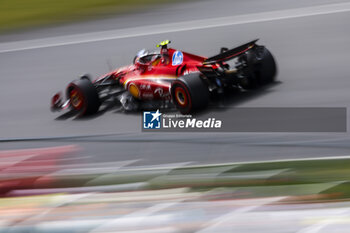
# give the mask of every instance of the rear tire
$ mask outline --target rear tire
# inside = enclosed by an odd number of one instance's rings
[[[274,82],[276,76],[277,70],[277,66],[274,58],[270,52],[266,47],[262,46],[258,46],[247,52],[246,58],[245,56],[247,67],[247,77],[242,80],[241,86],[246,89],[253,89],[258,87],[264,85]]]
[[[95,87],[94,86],[90,80],[86,79],[79,79],[81,80],[76,80],[70,83],[67,88],[67,97],[70,101],[70,104],[72,108],[78,112],[78,116],[83,116],[93,114],[97,112],[101,104],[100,101],[98,94]]]
[[[202,79],[200,73],[193,73],[182,76],[172,83],[171,90],[172,100],[174,104],[175,104],[177,108],[182,114],[186,114],[203,109],[208,105],[209,99],[209,92],[207,86]]]
[[[273,82],[275,79],[277,71],[277,68],[275,60],[269,50],[267,49],[263,46],[258,46],[256,49],[255,53],[257,58],[259,62],[256,67],[257,71],[259,84],[262,85],[268,84]]]

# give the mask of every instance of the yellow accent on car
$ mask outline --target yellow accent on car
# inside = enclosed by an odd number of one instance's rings
[[[138,88],[135,84],[130,84],[129,89],[129,91],[132,95],[133,96],[136,98],[139,98],[140,92]]]

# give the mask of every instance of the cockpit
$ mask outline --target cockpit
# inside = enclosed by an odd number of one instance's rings
[[[140,50],[137,54],[134,59],[134,64],[139,68],[145,70],[150,67],[155,66],[164,65],[168,65],[170,61],[169,56],[167,50],[167,44],[171,43],[169,41],[164,41],[157,45],[157,47],[161,47],[160,51],[149,52],[148,50],[144,49]]]
[[[153,54],[142,55],[144,56],[138,57],[138,62],[143,63],[141,64],[146,64],[150,65],[151,63],[153,66],[153,63],[158,61],[159,59],[160,61],[161,55],[159,54],[151,53]]]
[[[138,67],[142,69],[155,66],[168,65],[170,60],[168,55],[162,54],[155,52],[149,53],[149,52],[145,50],[140,53],[141,51],[136,56],[134,60],[134,64]]]

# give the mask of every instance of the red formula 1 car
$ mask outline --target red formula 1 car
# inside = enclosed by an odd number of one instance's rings
[[[70,83],[66,89],[67,100],[63,102],[62,95],[58,92],[52,99],[50,108],[54,111],[62,109],[70,109],[76,112],[79,116],[96,113],[103,103],[114,101],[119,102],[127,110],[138,110],[143,103],[143,108],[155,108],[171,106],[175,106],[181,113],[186,114],[205,108],[213,95],[221,94],[233,87],[241,89],[252,89],[273,82],[276,74],[276,66],[273,56],[264,46],[257,45],[255,40],[232,49],[222,48],[219,54],[208,58],[167,47],[170,41],[166,40],[157,45],[161,51],[151,53],[142,49],[136,56],[132,65],[120,68],[106,74],[93,81],[87,75]],[[233,65],[227,64],[230,59]]]

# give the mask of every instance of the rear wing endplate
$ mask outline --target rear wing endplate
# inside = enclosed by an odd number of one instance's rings
[[[258,40],[258,39],[252,41],[237,47],[214,56],[208,58],[202,63],[205,64],[212,64],[226,61],[234,58],[238,56],[252,48],[253,48]]]

